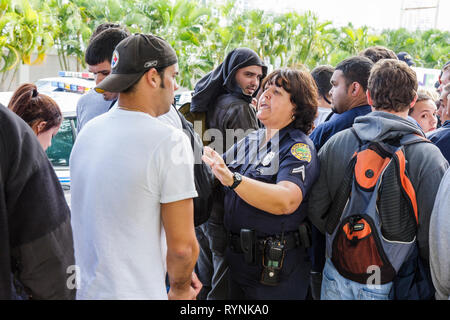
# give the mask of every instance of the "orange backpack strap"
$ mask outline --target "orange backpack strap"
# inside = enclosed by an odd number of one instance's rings
[[[404,153],[402,148],[396,152],[396,155],[398,159],[398,163],[400,176],[400,180],[403,190],[405,191],[406,195],[409,200],[413,210],[416,222],[418,225],[418,210],[415,190],[410,180],[407,175],[406,166],[406,161]]]
[[[339,188],[334,196],[332,203],[329,209],[321,217],[323,220],[326,216],[326,222],[325,229],[329,234],[333,233],[339,222],[344,209],[350,194],[352,187],[352,183],[354,175],[354,171],[359,150],[358,148],[354,153],[346,169],[343,180]],[[352,126],[350,129],[358,141],[359,146],[360,147],[364,144],[356,133],[355,129]]]
[[[390,161],[390,157],[383,157],[377,152],[370,148],[368,148],[358,153],[355,168],[355,179],[358,184],[363,190],[368,191],[372,190],[375,186],[380,176]]]
[[[402,186],[411,202],[417,224],[418,224],[418,211],[415,191],[413,186],[410,180],[407,175],[407,167],[406,151],[402,151],[400,155],[399,153],[400,149],[396,154],[400,161],[400,165],[401,179]],[[409,145],[420,143],[432,143],[430,140],[423,136],[418,134],[410,134],[402,137],[400,142],[404,147],[405,150]],[[402,156],[406,159],[401,159]]]

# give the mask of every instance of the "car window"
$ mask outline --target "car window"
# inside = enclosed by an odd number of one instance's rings
[[[52,144],[47,150],[47,155],[53,166],[69,166],[69,160],[71,151],[74,143],[75,138],[76,118],[65,118],[62,123],[60,128],[56,136],[52,139]]]

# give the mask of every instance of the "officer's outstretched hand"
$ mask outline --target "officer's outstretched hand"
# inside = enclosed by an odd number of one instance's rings
[[[216,151],[211,148],[206,146],[204,149],[204,153],[201,159],[208,165],[209,165],[213,173],[218,180],[225,186],[231,186],[233,183],[233,174],[228,168],[225,163],[223,159]]]

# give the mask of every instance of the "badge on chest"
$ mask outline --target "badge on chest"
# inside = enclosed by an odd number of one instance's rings
[[[275,155],[275,153],[271,151],[267,154],[266,155],[261,162],[261,165],[264,166],[268,166],[271,162]]]

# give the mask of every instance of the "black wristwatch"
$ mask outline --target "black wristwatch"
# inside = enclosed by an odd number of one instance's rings
[[[230,187],[231,190],[232,188],[232,190],[236,188],[242,181],[242,175],[236,172],[234,172],[233,175],[233,183]]]

